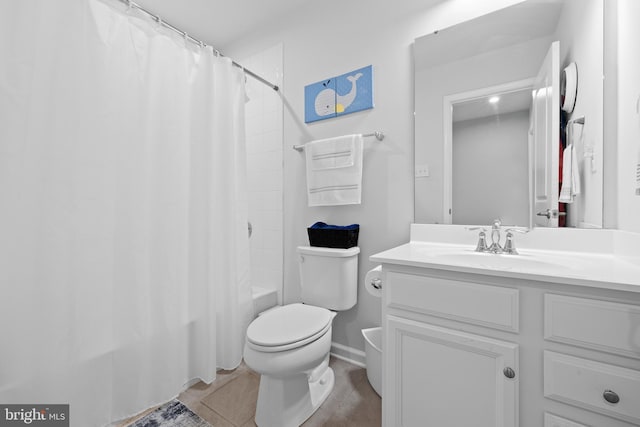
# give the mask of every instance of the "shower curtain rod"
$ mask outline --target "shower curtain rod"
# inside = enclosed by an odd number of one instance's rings
[[[189,39],[202,47],[209,46],[220,56],[225,56],[211,45],[193,37],[186,32],[164,21],[160,16],[153,13],[134,2],[130,0],[118,0],[130,7],[135,8],[148,15],[161,25],[181,35],[186,39]],[[279,91],[279,87],[255,73],[246,68],[232,59],[232,64],[237,67],[242,69],[245,73],[276,91]]]

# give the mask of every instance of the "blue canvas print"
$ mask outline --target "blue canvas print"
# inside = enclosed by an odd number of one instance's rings
[[[368,109],[373,108],[373,86],[372,65],[332,78],[305,86],[305,122],[308,123]]]
[[[336,115],[342,115],[373,108],[373,90],[372,65],[365,67],[340,76],[336,78]]]
[[[336,116],[336,79],[333,78],[305,86],[305,122],[308,123],[329,118]]]

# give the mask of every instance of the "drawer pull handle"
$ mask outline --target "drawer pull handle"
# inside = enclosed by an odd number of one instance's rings
[[[608,402],[612,404],[617,404],[620,400],[619,395],[613,391],[611,390],[605,390],[603,394],[604,399]]]
[[[511,379],[515,377],[515,371],[510,367],[506,367],[505,369],[504,367],[503,373],[507,378]]]

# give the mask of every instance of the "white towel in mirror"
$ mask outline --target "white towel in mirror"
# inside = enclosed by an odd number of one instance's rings
[[[579,168],[576,151],[573,144],[568,144],[563,153],[563,164],[562,185],[559,197],[559,202],[566,203],[573,203],[575,196],[579,195],[581,191],[580,185]]]

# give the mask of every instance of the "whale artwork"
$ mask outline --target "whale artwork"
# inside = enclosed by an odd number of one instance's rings
[[[330,79],[322,84],[325,88],[315,95],[315,104],[314,102],[315,114],[319,117],[323,117],[331,115],[335,117],[336,109],[336,102],[335,79]]]
[[[335,89],[331,88],[326,88],[316,95],[315,102],[315,111],[318,116],[325,116],[336,113],[343,113],[353,102],[357,93],[357,80],[362,77],[362,73],[356,73],[355,75],[351,75],[346,77],[351,83],[351,90],[345,95],[339,95]]]
[[[372,79],[372,65],[337,77],[324,80],[305,87],[305,122],[307,123],[367,109],[373,108]]]

